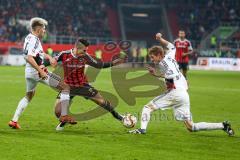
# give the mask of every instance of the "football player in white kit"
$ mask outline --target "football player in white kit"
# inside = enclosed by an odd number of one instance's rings
[[[193,123],[190,110],[190,102],[188,92],[187,93],[188,88],[187,83],[185,78],[179,70],[178,64],[175,59],[175,54],[176,50],[174,45],[162,38],[162,34],[157,32],[156,38],[163,46],[167,48],[165,52],[161,46],[154,46],[149,49],[149,55],[152,62],[159,66],[159,74],[154,68],[149,66],[148,69],[151,74],[159,78],[164,78],[166,83],[166,88],[167,88],[166,92],[158,96],[151,101],[143,107],[141,118],[141,128],[129,131],[129,133],[138,134],[145,134],[150,117],[151,112],[160,109],[162,110],[172,108],[174,112],[175,119],[179,121],[183,121],[187,129],[192,132],[204,130],[222,130],[226,132],[230,136],[234,135],[234,131],[231,127],[231,124],[227,121],[220,123],[209,123],[205,122]]]
[[[62,82],[60,78],[56,75],[47,71],[47,68],[43,64],[43,60],[44,58],[48,59],[53,66],[57,64],[56,60],[44,52],[41,43],[40,39],[43,37],[46,32],[47,21],[39,17],[35,17],[30,20],[31,33],[29,33],[25,39],[23,49],[25,56],[26,61],[27,61],[25,69],[26,89],[26,95],[22,98],[18,104],[16,111],[12,119],[9,123],[9,126],[15,129],[19,129],[20,127],[18,120],[20,116],[29,103],[32,99],[34,95],[36,86],[40,82],[49,86],[57,89],[62,91],[60,98],[62,110],[60,121],[67,122],[67,123],[76,124],[75,120],[71,117],[67,115],[68,111],[69,101],[69,86]]]

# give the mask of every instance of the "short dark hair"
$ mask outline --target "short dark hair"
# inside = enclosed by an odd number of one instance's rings
[[[83,38],[77,38],[76,43],[75,41],[75,46],[76,46],[81,43],[82,44],[86,47],[88,47],[90,43],[88,42],[89,41]]]
[[[157,56],[158,54],[162,54],[163,56],[164,52],[164,49],[160,46],[153,46],[148,50],[148,54],[150,55],[154,55]]]

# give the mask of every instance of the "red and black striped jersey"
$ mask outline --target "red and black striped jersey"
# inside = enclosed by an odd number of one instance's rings
[[[86,78],[85,71],[85,64],[90,65],[96,68],[102,68],[104,62],[98,61],[92,57],[87,53],[86,53],[81,56],[76,57],[73,53],[73,49],[70,50],[64,51],[63,51],[58,54],[55,58],[58,62],[62,62],[62,66],[64,71],[64,79],[65,83],[69,85],[69,86],[78,87],[88,83],[87,76]]]
[[[183,53],[186,53],[192,50],[193,50],[192,47],[191,43],[190,41],[186,39],[182,40],[179,38],[175,40],[174,43],[175,48],[176,46],[176,51],[175,58],[177,62],[184,63],[188,63],[189,59],[189,57],[188,56],[184,56],[183,58]]]

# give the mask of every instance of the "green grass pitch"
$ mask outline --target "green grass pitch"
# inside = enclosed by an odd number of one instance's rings
[[[57,121],[53,113],[53,107],[57,93],[53,90],[41,84],[38,85],[36,95],[20,119],[22,130],[14,130],[9,128],[7,124],[15,111],[18,101],[23,97],[25,92],[24,67],[10,67],[2,66],[0,69],[0,159],[3,160],[56,160],[78,160],[83,159],[90,160],[95,159],[110,160],[114,159],[129,160],[141,160],[154,159],[169,160],[176,159],[181,160],[192,159],[201,160],[205,159],[218,160],[222,159],[235,160],[239,159],[240,155],[240,133],[239,129],[240,125],[240,72],[194,71],[189,72],[191,108],[194,121],[222,122],[224,120],[230,120],[236,133],[236,137],[229,137],[222,131],[218,131],[190,133],[185,128],[183,123],[172,120],[171,115],[172,111],[156,111],[153,116],[156,117],[151,121],[146,135],[130,135],[126,133],[127,129],[125,128],[108,114],[89,121],[80,122],[74,126],[67,126],[63,132],[55,132]],[[112,84],[111,78],[109,70],[102,70],[93,86],[101,90],[110,92],[115,95],[117,94]],[[142,106],[154,97],[139,97],[133,106],[129,106],[119,97],[119,105],[116,109],[120,112],[140,113]],[[89,106],[93,106],[93,103],[81,98],[77,97],[72,105],[72,112],[83,112],[89,110]],[[140,86],[135,90],[148,90],[148,87]],[[167,119],[163,118],[159,118],[162,114],[167,115]],[[132,72],[129,78],[136,76]],[[141,74],[146,72],[142,71],[135,74]],[[121,74],[121,70],[117,71]]]

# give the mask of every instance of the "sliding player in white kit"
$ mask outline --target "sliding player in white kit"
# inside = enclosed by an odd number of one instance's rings
[[[59,120],[62,122],[66,122],[72,124],[76,124],[75,120],[71,117],[67,115],[69,103],[69,86],[62,82],[60,78],[56,75],[47,71],[47,68],[43,64],[43,58],[49,59],[50,62],[53,66],[57,64],[56,60],[44,52],[40,40],[44,35],[46,33],[46,29],[47,21],[41,18],[35,17],[30,20],[31,33],[29,33],[25,39],[23,49],[25,56],[26,61],[27,61],[25,69],[26,89],[26,96],[21,99],[19,103],[15,113],[12,119],[9,123],[9,126],[15,129],[19,129],[20,127],[18,120],[20,116],[29,103],[32,99],[34,95],[36,86],[40,82],[49,86],[57,89],[62,91],[60,97],[62,111],[61,116]]]
[[[233,136],[234,132],[229,122],[225,121],[221,123],[209,123],[205,122],[193,123],[190,110],[190,102],[188,92],[187,93],[188,88],[186,80],[182,73],[179,70],[178,64],[175,59],[175,54],[176,50],[174,45],[162,38],[161,33],[156,33],[156,40],[161,41],[159,42],[169,50],[165,52],[161,46],[154,46],[149,49],[149,54],[151,61],[158,65],[160,70],[160,75],[156,72],[155,68],[149,66],[148,69],[151,74],[159,78],[164,78],[167,86],[167,91],[155,98],[146,105],[144,107],[142,111],[141,122],[141,128],[129,131],[129,133],[138,134],[145,134],[150,117],[151,112],[160,109],[162,110],[172,108],[174,112],[175,119],[179,121],[183,121],[187,129],[192,132],[204,130],[221,130],[225,131],[228,135]]]

